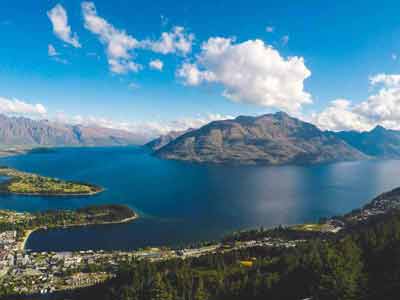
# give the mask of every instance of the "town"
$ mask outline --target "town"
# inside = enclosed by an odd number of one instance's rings
[[[146,259],[150,261],[157,261],[178,258],[182,259],[220,252],[230,251],[250,247],[295,247],[301,240],[286,241],[282,239],[265,238],[258,240],[239,242],[232,246],[217,244],[196,248],[171,249],[155,248],[126,252],[122,251],[91,251],[93,250],[74,252],[40,252],[42,253],[24,251],[22,245],[23,241],[17,239],[17,231],[6,231],[0,234],[0,286],[11,295],[16,294],[21,295],[43,294],[94,285],[114,277],[120,264],[135,259]]]
[[[0,290],[7,295],[27,295],[44,294],[95,285],[115,277],[122,263],[134,260],[146,260],[155,262],[172,259],[185,259],[210,254],[227,252],[246,248],[259,247],[282,248],[292,248],[307,240],[303,238],[290,238],[284,235],[278,236],[270,234],[274,229],[264,231],[256,238],[245,239],[239,232],[237,239],[200,246],[174,249],[166,248],[149,248],[132,251],[113,251],[91,250],[72,252],[31,252],[25,249],[25,242],[33,230],[19,227],[34,219],[30,213],[21,213],[10,211],[0,211]],[[318,224],[307,224],[295,225],[283,228],[283,232],[307,232],[327,234],[336,234],[344,230],[351,224],[362,222],[372,217],[386,213],[398,207],[400,203],[400,190],[398,189],[381,195],[362,208],[340,217],[329,218]],[[8,226],[18,228],[11,230],[7,230]]]

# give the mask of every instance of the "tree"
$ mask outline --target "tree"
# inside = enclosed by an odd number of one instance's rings
[[[198,279],[197,286],[197,287],[194,294],[194,300],[206,300],[210,297],[209,296],[206,290],[205,290],[203,281],[201,277]]]
[[[149,296],[149,300],[173,300],[171,294],[168,290],[166,285],[161,276],[160,273],[157,273],[154,278],[151,284],[150,289]]]
[[[338,300],[343,300],[360,299],[361,285],[363,281],[363,276],[362,272],[363,266],[361,259],[361,252],[357,245],[349,238],[347,238],[336,247],[325,243],[320,244],[320,258],[323,264],[313,264],[313,266],[321,266],[310,270],[317,275],[318,279],[314,288],[315,294],[313,298],[317,299]]]

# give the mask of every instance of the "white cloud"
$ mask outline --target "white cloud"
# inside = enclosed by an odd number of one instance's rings
[[[271,33],[275,31],[275,28],[272,26],[267,26],[265,30],[267,31],[265,32]]]
[[[218,83],[224,87],[223,95],[233,101],[253,104],[280,109],[291,112],[296,112],[305,104],[312,103],[311,95],[304,91],[303,81],[310,76],[312,72],[305,66],[303,57],[282,57],[277,50],[258,39],[235,44],[233,39],[215,37],[202,44],[201,52],[194,63],[185,62],[177,72],[177,77],[182,79],[184,84],[195,86],[205,83]]]
[[[181,55],[185,55],[191,52],[194,39],[194,35],[190,33],[190,34],[185,31],[184,27],[178,26],[174,26],[170,32],[162,32],[160,40],[156,41],[147,40],[143,41],[143,47],[150,49],[155,52],[163,54],[172,54],[176,53]]]
[[[400,85],[400,75],[398,74],[393,74],[389,75],[381,73],[373,76],[369,78],[371,85],[375,86],[381,84],[385,86],[386,87],[399,87]]]
[[[62,64],[68,64],[68,62],[67,60],[60,57],[60,53],[58,53],[54,46],[51,44],[49,44],[48,47],[48,55],[52,60]]]
[[[82,10],[85,24],[84,25],[89,31],[98,36],[100,40],[106,47],[106,52],[111,72],[119,74],[124,74],[130,72],[137,72],[142,67],[133,61],[133,56],[130,52],[134,49],[140,47],[140,43],[134,38],[122,30],[118,30],[104,19],[98,16],[94,3],[90,2],[82,2]]]
[[[207,124],[213,121],[229,119],[233,119],[234,117],[230,115],[214,114],[209,113],[207,114],[199,115],[195,117],[190,117],[182,118],[172,121],[167,121],[153,122],[154,128],[158,128],[159,134],[165,134],[171,131],[182,131],[186,130],[190,128],[198,128]]]
[[[156,59],[149,62],[149,67],[152,69],[162,71],[163,67],[163,65],[164,65],[162,61],[158,59]]]
[[[391,57],[393,61],[394,59],[394,61],[397,60],[398,57],[396,53],[392,53]]]
[[[370,78],[370,82],[373,87],[379,89],[366,100],[355,107],[355,111],[359,114],[366,117],[374,124],[380,124],[386,127],[400,129],[400,75],[396,74],[389,75],[385,74],[379,74]]]
[[[198,85],[204,82],[210,82],[217,81],[216,76],[212,71],[204,70],[200,70],[196,64],[186,63],[184,63],[177,71],[177,76],[183,79],[185,85],[194,86]]]
[[[348,130],[352,130],[363,131],[370,130],[372,126],[369,120],[363,116],[359,115],[358,113],[354,112],[355,107],[351,103],[349,100],[343,99],[338,99],[331,102],[329,106],[320,113],[313,113],[308,120],[315,124],[320,128],[324,130],[331,130],[335,131]]]
[[[133,133],[138,136],[142,137],[146,141],[155,138],[161,135],[166,134],[172,131],[183,131],[190,128],[198,128],[209,123],[208,122],[225,119],[232,119],[233,117],[228,115],[212,114],[199,115],[195,117],[183,118],[171,121],[164,121],[160,120],[152,121],[132,122],[116,121],[106,118],[91,116],[84,116],[78,115],[70,117],[61,112],[56,115],[55,121],[68,124],[77,124],[89,126],[95,126],[128,131]]]
[[[78,37],[76,33],[72,33],[71,28],[68,24],[68,17],[66,11],[61,4],[57,4],[54,8],[47,12],[47,14],[52,24],[54,33],[57,37],[76,48],[80,48],[82,46],[79,42]]]
[[[48,47],[48,55],[51,57],[58,56],[59,54],[56,50],[54,46],[51,44],[49,44]]]
[[[191,52],[194,38],[194,35],[187,33],[183,27],[176,26],[169,32],[163,32],[159,40],[152,40],[148,39],[140,41],[129,35],[126,31],[117,29],[111,24],[97,14],[96,8],[93,2],[82,2],[82,11],[84,19],[84,25],[89,31],[98,36],[100,40],[106,47],[106,52],[111,72],[119,74],[125,74],[129,72],[137,72],[143,67],[134,61],[134,57],[133,50],[137,49],[148,50],[166,55],[167,54],[172,54],[185,55]]]
[[[379,74],[370,78],[370,83],[372,88],[371,95],[364,101],[357,104],[353,104],[349,101],[334,102],[326,109],[319,113],[313,114],[311,120],[318,126],[324,129],[339,130],[356,130],[360,131],[369,130],[378,125],[393,129],[400,129],[400,74],[394,74],[390,75],[386,74]]]
[[[14,98],[12,99],[1,97],[0,98],[0,113],[5,114],[15,115],[28,116],[34,117],[37,116],[43,116],[47,114],[47,111],[45,107],[41,104],[31,104]]]

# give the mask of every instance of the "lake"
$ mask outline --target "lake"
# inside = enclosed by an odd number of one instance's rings
[[[27,171],[69,180],[83,181],[100,185],[106,188],[105,192],[91,197],[49,197],[0,195],[0,208],[31,212],[52,209],[71,209],[94,204],[120,203],[128,205],[139,213],[141,218],[131,223],[33,232],[27,243],[27,248],[36,251],[65,251],[91,249],[117,250],[130,250],[148,246],[175,246],[205,240],[215,240],[232,231],[262,226],[266,227],[315,221],[322,217],[341,214],[362,206],[378,194],[400,185],[400,160],[350,162],[308,166],[281,166],[277,167],[255,166],[238,167],[199,165],[158,159],[141,147],[110,147],[106,148],[61,148],[54,151],[1,158],[0,164]]]

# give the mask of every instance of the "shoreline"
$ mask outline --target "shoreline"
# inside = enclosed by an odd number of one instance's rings
[[[80,197],[93,196],[101,193],[105,191],[105,188],[99,185],[83,182],[64,180],[52,177],[43,176],[36,173],[26,172],[7,166],[0,166],[0,175],[7,177],[7,180],[2,181],[0,184],[0,194],[10,195],[52,197]],[[68,188],[76,188],[77,185],[80,190],[76,191],[68,190]],[[13,189],[9,188],[14,184],[17,185],[17,189]],[[42,186],[43,180],[48,185]],[[28,185],[28,189],[26,192],[24,186]],[[19,187],[22,181],[23,188]],[[67,184],[67,188],[63,187]]]
[[[26,193],[16,192],[4,191],[0,191],[0,194],[11,195],[27,196],[48,197],[76,197],[93,196],[101,193],[105,191],[107,189],[99,187],[99,188],[101,190],[88,193],[63,193],[65,194],[59,193],[61,194],[53,193]]]
[[[18,249],[19,251],[26,252],[26,244],[30,236],[35,232],[39,230],[60,229],[78,227],[83,227],[99,225],[123,224],[129,223],[139,218],[139,216],[136,212],[135,215],[121,220],[115,221],[96,223],[71,224],[67,225],[50,227],[50,228],[47,226],[43,226],[31,229],[25,230],[23,236],[22,240],[19,244]]]
[[[34,228],[36,229],[31,229],[24,231],[23,237],[21,242],[18,247],[18,250],[24,252],[25,252],[25,250],[26,244],[31,234],[36,231],[40,229],[41,228]]]

